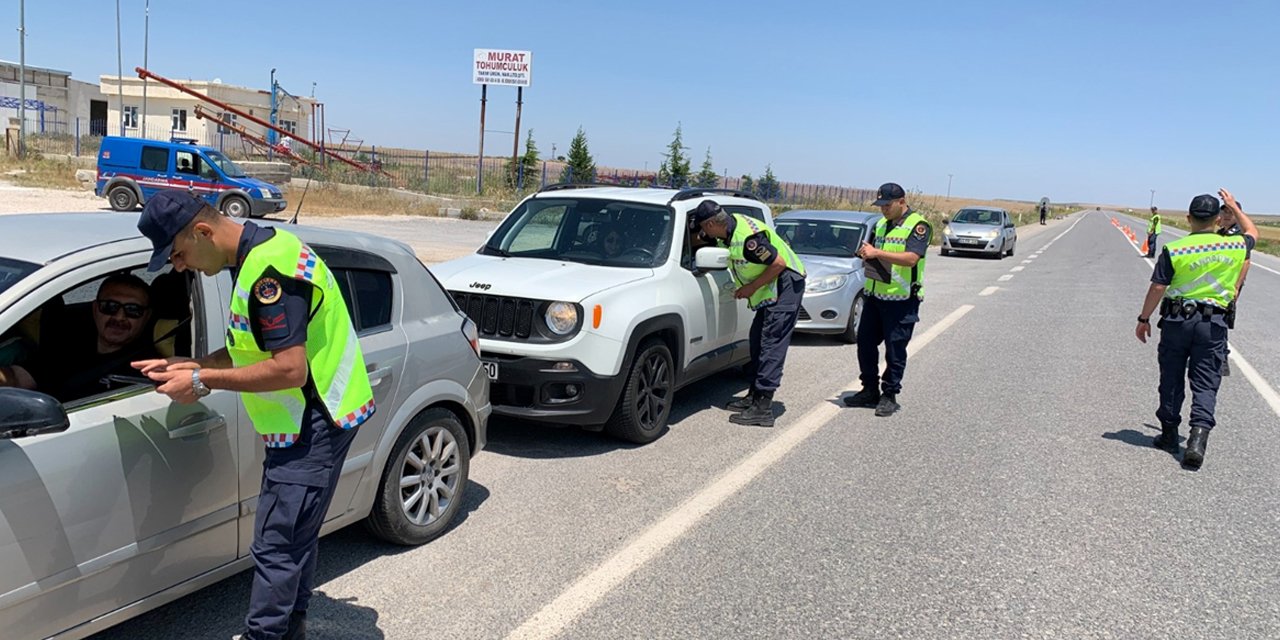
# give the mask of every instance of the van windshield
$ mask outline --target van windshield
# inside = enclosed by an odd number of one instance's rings
[[[231,160],[217,151],[206,151],[210,160],[219,167],[226,176],[232,178],[243,178],[247,176],[242,169]]]

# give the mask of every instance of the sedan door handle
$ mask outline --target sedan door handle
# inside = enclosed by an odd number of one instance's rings
[[[206,434],[216,429],[221,428],[226,426],[225,418],[221,414],[213,415],[206,414],[201,416],[193,416],[201,419],[191,423],[182,425],[174,429],[168,431],[169,439],[179,439]]]
[[[390,367],[385,367],[381,368],[375,369],[369,371],[368,374],[369,381],[371,386],[376,386],[381,383],[381,381],[390,376],[392,371]]]

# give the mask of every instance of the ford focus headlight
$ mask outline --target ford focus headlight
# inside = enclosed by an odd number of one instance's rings
[[[575,329],[578,323],[578,313],[576,305],[566,302],[554,302],[549,305],[545,314],[545,321],[548,328],[554,333],[561,336],[567,335]]]
[[[844,286],[849,278],[846,274],[839,274],[826,276],[809,280],[806,285],[806,292],[811,293],[818,293],[830,291],[838,289]]]

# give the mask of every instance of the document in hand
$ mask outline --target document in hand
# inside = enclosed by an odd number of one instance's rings
[[[878,259],[864,259],[864,263],[865,273],[868,278],[884,283],[889,283],[891,279],[890,271],[888,267]]]

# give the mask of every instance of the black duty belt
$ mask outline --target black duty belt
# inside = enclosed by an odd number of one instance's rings
[[[1228,310],[1209,304],[1192,300],[1170,299],[1163,299],[1160,311],[1162,316],[1174,318],[1191,318],[1198,315],[1206,319],[1215,315],[1228,315]]]

